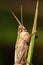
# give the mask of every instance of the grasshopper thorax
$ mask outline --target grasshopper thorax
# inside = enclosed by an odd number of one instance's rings
[[[31,35],[26,29],[22,23],[20,26],[19,24],[18,32],[18,36],[23,39],[27,41],[28,40],[30,40]]]

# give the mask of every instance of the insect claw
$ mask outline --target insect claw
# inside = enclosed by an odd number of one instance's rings
[[[30,38],[31,37],[35,34],[35,39],[38,38],[37,32],[35,32],[32,34],[31,34]]]
[[[38,37],[37,33],[35,36],[35,39],[39,38]]]
[[[38,32],[35,32],[31,34],[30,37],[31,37]]]

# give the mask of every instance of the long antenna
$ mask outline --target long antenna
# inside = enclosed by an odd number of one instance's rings
[[[13,16],[17,21],[19,24],[20,26],[21,24],[19,20],[16,16],[13,11],[10,10],[10,11]]]
[[[23,25],[23,17],[22,14],[23,16],[22,9],[22,3],[21,6],[21,21]]]

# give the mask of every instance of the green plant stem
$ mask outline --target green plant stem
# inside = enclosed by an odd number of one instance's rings
[[[35,37],[35,33],[31,38],[30,45],[28,53],[27,60],[30,64],[31,63],[33,52],[34,45]],[[39,1],[37,0],[36,9],[34,20],[32,31],[32,35],[35,31],[36,33],[37,22],[38,10],[38,5]],[[26,65],[29,65],[27,62]]]

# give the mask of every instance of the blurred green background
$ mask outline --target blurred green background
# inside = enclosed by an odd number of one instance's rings
[[[35,11],[36,3],[37,0],[21,0],[23,1],[19,0],[5,0],[7,1],[3,0],[5,1],[0,1],[0,65],[13,65],[14,63],[14,50],[17,36],[18,26],[19,25],[12,15],[11,16],[10,9],[14,11],[14,12],[20,21],[20,5],[22,2],[23,8],[23,23],[26,28],[28,31],[29,32],[31,33],[32,27],[33,24]],[[33,65],[43,65],[43,0],[40,0],[39,3],[39,11],[38,18],[37,23],[38,21],[37,26],[37,31],[38,37],[35,41],[34,49],[32,61]]]

